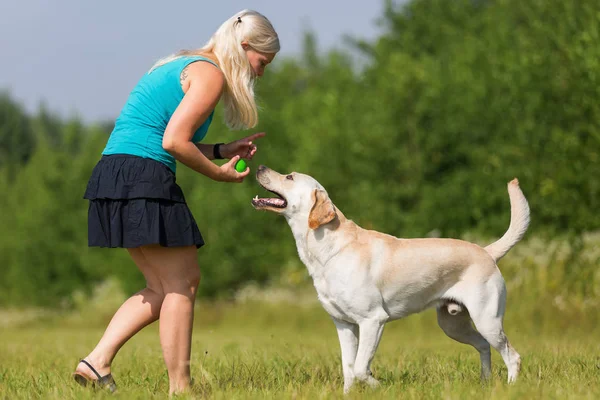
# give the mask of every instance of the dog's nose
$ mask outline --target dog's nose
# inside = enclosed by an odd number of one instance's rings
[[[264,173],[268,168],[266,166],[261,164],[262,165],[259,165],[256,171],[255,175],[256,179],[260,179],[259,178],[263,172]]]

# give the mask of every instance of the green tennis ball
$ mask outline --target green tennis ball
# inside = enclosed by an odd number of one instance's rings
[[[240,172],[240,173],[246,170],[247,166],[246,162],[242,159],[238,160],[235,166],[236,171]]]

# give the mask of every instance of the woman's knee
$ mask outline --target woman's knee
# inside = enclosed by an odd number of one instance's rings
[[[177,273],[169,274],[163,278],[162,285],[166,294],[171,293],[177,293],[191,296],[195,296],[196,292],[201,280],[201,273],[197,261],[183,270]]]
[[[195,247],[177,248],[165,248],[158,246],[145,247],[143,251],[147,260],[151,262],[160,279],[160,285],[165,295],[172,292],[176,292],[187,295],[189,294],[194,295],[200,282],[201,276]]]
[[[162,287],[160,278],[154,268],[151,264],[146,258],[140,248],[131,248],[127,250],[138,268],[144,276],[146,283],[146,289],[150,291],[159,296],[164,297],[164,292]]]
[[[194,288],[194,292],[196,291],[201,281],[201,273],[200,268],[197,262],[195,262],[193,267],[191,267],[189,272],[187,274],[186,278],[190,285],[190,286]]]

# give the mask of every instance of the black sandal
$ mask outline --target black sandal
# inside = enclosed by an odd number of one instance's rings
[[[112,393],[116,392],[117,387],[111,373],[108,374],[103,377],[93,368],[91,364],[86,361],[82,359],[79,363],[83,363],[97,376],[98,380],[91,380],[86,376],[80,373],[76,372],[73,375],[76,382],[85,388],[89,384],[94,388],[97,386],[101,388],[106,388]]]

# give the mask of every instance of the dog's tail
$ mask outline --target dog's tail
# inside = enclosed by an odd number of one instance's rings
[[[518,180],[516,178],[508,183],[508,189],[511,207],[511,218],[509,227],[505,234],[497,241],[485,247],[485,250],[497,261],[503,257],[514,245],[522,239],[529,225],[530,219],[530,209],[527,201],[519,186]]]

